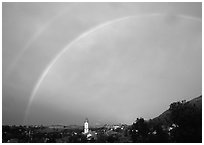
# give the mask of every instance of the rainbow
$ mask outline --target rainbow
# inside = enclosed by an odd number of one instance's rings
[[[83,33],[76,38],[64,47],[54,58],[47,66],[37,81],[36,86],[35,84],[34,88],[31,93],[28,104],[26,110],[25,114],[24,123],[26,123],[27,119],[30,109],[32,103],[40,86],[45,78],[49,72],[50,70],[61,56],[67,51],[76,43],[81,39],[88,36],[89,35],[105,27],[118,22],[133,18],[140,18],[146,16],[150,17],[155,16],[166,16],[162,14],[149,14],[147,15],[133,15],[120,18],[109,21],[99,25]],[[203,21],[199,18],[192,17],[183,15],[178,15],[176,16],[184,19],[188,19],[190,20],[202,22]]]

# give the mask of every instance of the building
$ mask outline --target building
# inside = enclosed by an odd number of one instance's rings
[[[84,132],[83,133],[86,137],[88,141],[95,140],[97,139],[97,133],[98,132],[89,130],[88,126],[89,122],[87,118],[86,118],[84,122]]]
[[[86,117],[86,120],[84,122],[84,134],[88,133],[89,132],[88,125],[88,119]]]

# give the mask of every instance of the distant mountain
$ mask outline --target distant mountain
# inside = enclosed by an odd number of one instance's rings
[[[166,125],[168,126],[172,124],[172,122],[170,118],[171,114],[171,111],[169,109],[167,110],[157,117],[156,117],[153,119],[148,120],[153,124],[161,124]],[[194,106],[194,107],[198,107],[197,108],[202,110],[202,95],[198,97],[191,100],[187,102],[184,101],[186,100],[182,101],[181,102],[183,103]]]
[[[83,129],[83,126],[77,125],[68,125],[70,126],[65,126],[65,129]]]
[[[57,129],[83,129],[83,126],[75,125],[67,125],[69,126],[61,125],[50,125],[52,126],[48,126],[48,128]]]

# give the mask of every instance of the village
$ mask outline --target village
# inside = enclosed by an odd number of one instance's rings
[[[131,125],[123,124],[105,124],[101,126],[90,126],[88,118],[85,119],[81,125],[51,125],[47,126],[43,125],[32,125],[28,126],[16,125],[2,125],[2,142],[5,143],[88,143],[131,143],[152,142],[156,143],[169,142],[173,143],[178,142],[202,142],[202,95],[187,102],[185,100],[171,103],[169,109],[167,110],[157,117],[147,120],[141,117],[136,119]]]
[[[43,125],[23,126],[3,126],[3,142],[11,143],[18,142],[37,142],[51,143],[55,142],[57,143],[70,142],[113,142],[124,134],[125,131],[127,135],[128,125],[124,124],[120,124],[114,125],[105,124],[104,126],[95,128],[89,128],[88,120],[87,118],[84,122],[84,126],[71,125],[69,126],[59,125],[41,126]]]

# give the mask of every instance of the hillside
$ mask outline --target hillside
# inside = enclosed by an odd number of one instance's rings
[[[170,118],[171,112],[169,109],[165,111],[160,115],[159,116],[154,118],[155,119],[153,119],[149,121],[153,124],[161,124],[166,125],[168,126],[172,123]],[[191,105],[195,107],[197,107],[197,108],[202,110],[202,95],[200,96],[195,98],[187,102],[183,101],[180,101],[186,104]]]
[[[202,109],[202,95],[198,97],[191,100],[192,101],[186,102],[200,109]]]

